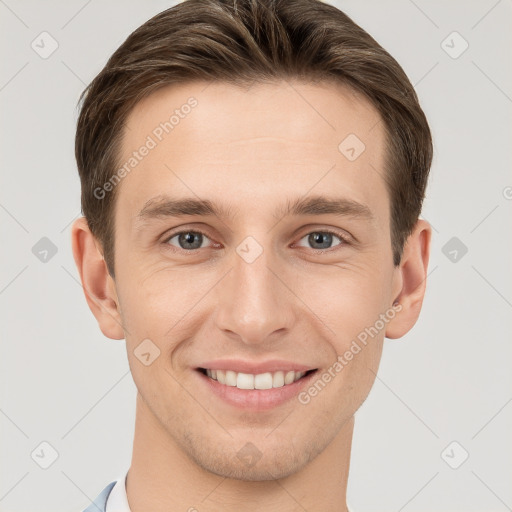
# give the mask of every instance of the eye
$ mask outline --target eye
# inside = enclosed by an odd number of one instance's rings
[[[196,250],[202,248],[204,240],[210,240],[205,234],[199,231],[186,230],[174,234],[167,238],[164,242],[165,243],[186,251]],[[174,239],[176,239],[176,243],[171,242]]]
[[[313,249],[322,250],[327,250],[333,248],[333,237],[339,239],[340,243],[334,245],[336,246],[341,245],[345,245],[349,243],[348,239],[339,234],[332,231],[327,231],[314,231],[310,233],[304,237],[299,241],[299,247],[302,240],[306,240],[306,243],[310,244]]]
[[[190,252],[195,251],[208,246],[209,237],[201,231],[193,230],[184,230],[172,234],[163,241],[165,245],[174,247],[178,250]],[[312,231],[302,238],[297,245],[305,247],[300,243],[305,240],[307,244],[310,244],[310,248],[320,251],[325,251],[341,245],[347,245],[350,243],[348,238],[339,233],[328,230]],[[333,240],[338,238],[339,242],[333,245]]]

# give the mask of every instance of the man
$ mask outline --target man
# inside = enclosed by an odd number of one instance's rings
[[[419,219],[432,158],[431,133],[412,86],[398,63],[370,36],[335,7],[315,0],[188,0],[155,16],[129,36],[86,90],[77,127],[76,154],[81,179],[83,216],[74,223],[72,233],[73,252],[89,305],[105,337],[126,340],[130,368],[138,390],[132,462],[126,476],[108,485],[86,511],[128,512],[191,511],[344,511],[355,413],[366,398],[375,379],[385,338],[399,338],[410,330],[418,319],[424,295],[431,234],[429,223]]]

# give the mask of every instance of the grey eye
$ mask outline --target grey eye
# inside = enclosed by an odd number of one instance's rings
[[[333,243],[333,237],[339,239],[341,244],[343,241],[339,236],[332,233],[327,232],[323,231],[316,231],[310,233],[301,239],[301,241],[306,239],[311,248],[316,249],[322,250],[331,248]],[[334,245],[341,245],[339,244],[334,244]]]
[[[209,239],[202,233],[194,231],[183,231],[172,236],[166,241],[171,245],[176,246],[184,250],[196,250],[202,247],[204,241]],[[177,237],[177,244],[171,242]]]

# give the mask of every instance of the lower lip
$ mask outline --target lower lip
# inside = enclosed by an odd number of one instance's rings
[[[306,386],[317,372],[317,370],[314,371],[291,384],[285,385],[281,387],[262,390],[255,389],[251,390],[240,389],[234,386],[229,386],[222,384],[199,371],[195,371],[212,392],[224,401],[231,405],[245,410],[262,411],[268,410],[281,405],[299,394],[302,388]]]

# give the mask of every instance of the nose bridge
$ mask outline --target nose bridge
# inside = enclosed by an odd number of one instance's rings
[[[217,313],[217,326],[222,330],[231,332],[239,336],[242,341],[249,344],[263,342],[274,332],[279,329],[288,328],[292,325],[292,305],[290,301],[290,293],[275,275],[274,267],[279,267],[277,261],[270,248],[265,247],[253,237],[247,237],[235,249],[232,260],[232,268],[218,294]]]

